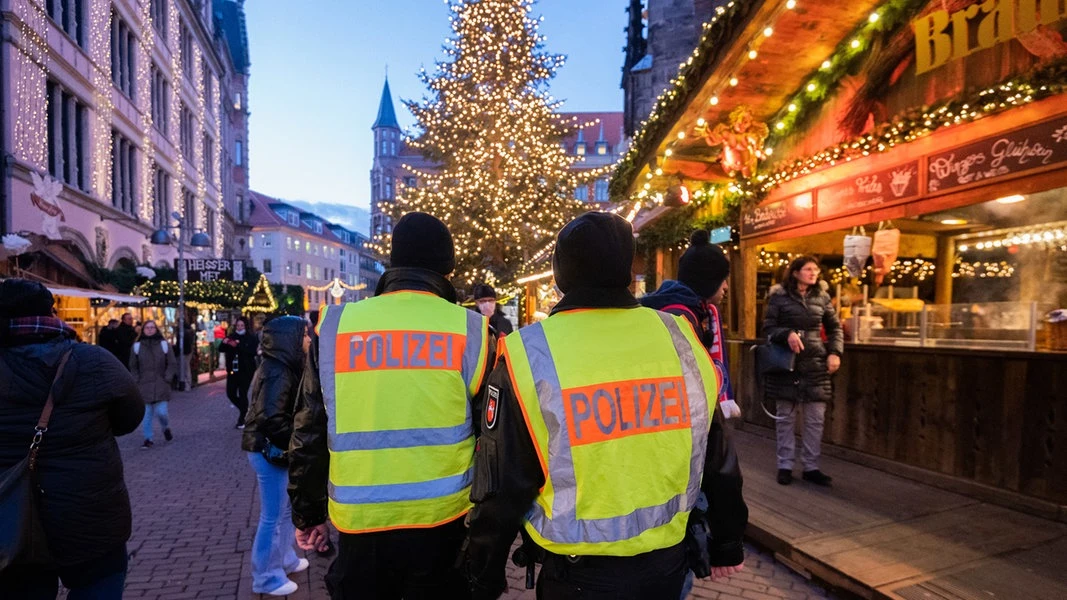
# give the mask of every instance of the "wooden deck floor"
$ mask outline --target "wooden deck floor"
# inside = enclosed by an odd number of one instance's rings
[[[1067,600],[1067,525],[983,502],[860,465],[824,456],[821,469],[834,477],[834,488],[826,489],[795,479],[791,486],[777,485],[773,440],[738,430],[735,437],[745,476],[745,494],[750,510],[749,536],[774,551],[785,563],[862,597],[914,600],[1015,600]]]

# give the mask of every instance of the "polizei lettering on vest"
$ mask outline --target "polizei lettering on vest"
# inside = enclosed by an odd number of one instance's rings
[[[627,436],[689,427],[689,406],[683,378],[677,378],[621,381],[563,390],[563,394],[569,425],[568,429],[572,446],[594,443]]]
[[[337,372],[350,372],[380,370],[417,369],[460,370],[466,338],[462,335],[438,332],[414,331],[379,331],[338,335],[335,367]]]

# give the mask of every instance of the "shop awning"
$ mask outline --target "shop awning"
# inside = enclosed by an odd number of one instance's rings
[[[51,285],[45,286],[55,295],[106,300],[126,304],[137,304],[145,302],[146,298],[143,296],[110,292],[98,290]]]

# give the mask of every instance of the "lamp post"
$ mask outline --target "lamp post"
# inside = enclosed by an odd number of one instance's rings
[[[185,242],[184,238],[186,221],[176,210],[171,216],[178,223],[176,227],[164,227],[152,233],[149,241],[154,245],[171,245],[173,241],[170,229],[178,229],[178,273],[179,293],[178,316],[178,361],[181,366],[181,381],[182,389],[187,389],[189,383],[187,379],[188,364],[184,356],[184,337],[185,311],[184,288],[187,272],[184,256]],[[197,232],[191,236],[190,245],[195,248],[211,247],[211,240],[204,232]]]

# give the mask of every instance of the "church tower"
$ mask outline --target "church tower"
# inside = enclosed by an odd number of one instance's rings
[[[399,155],[402,144],[401,130],[397,118],[387,77],[383,89],[377,118],[372,126],[374,138],[374,156],[371,174],[371,236],[391,232],[392,223],[387,208],[383,211],[380,205],[384,202],[394,202],[398,176],[401,166]]]

